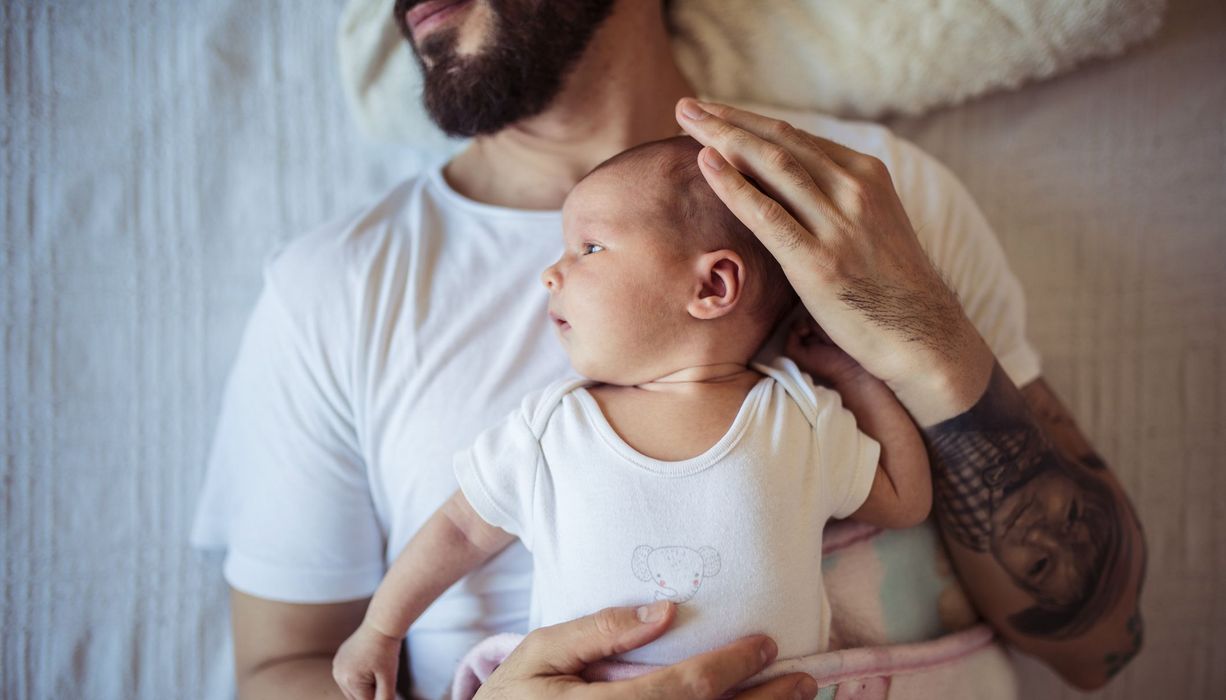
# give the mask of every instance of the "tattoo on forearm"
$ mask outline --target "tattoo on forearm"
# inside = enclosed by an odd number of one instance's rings
[[[1117,675],[1140,650],[1143,644],[1143,622],[1138,610],[1128,619],[1127,627],[1130,637],[1130,647],[1124,651],[1107,654],[1104,660],[1107,666],[1107,678]]]
[[[1065,638],[1084,632],[1112,609],[1127,581],[1127,553],[1122,540],[1126,536],[1113,492],[1094,474],[1103,464],[1093,453],[1072,458],[1053,447],[1017,389],[997,364],[983,396],[969,411],[925,430],[933,467],[936,515],[949,535],[959,544],[994,557],[1019,587],[1033,595],[1033,606],[1008,618],[1017,631],[1034,636]]]
[[[1094,470],[1106,470],[1106,464],[1094,451],[1077,429],[1073,418],[1048,390],[1035,393],[1033,402],[1030,406],[1032,412],[1048,430],[1053,438],[1062,438],[1056,441],[1065,448],[1064,455]]]
[[[1098,454],[1090,452],[1079,456],[1076,459],[1083,465],[1097,471],[1106,470],[1106,464]]]

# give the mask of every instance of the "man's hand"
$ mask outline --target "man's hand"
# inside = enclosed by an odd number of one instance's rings
[[[746,637],[726,646],[633,679],[589,684],[582,677],[583,670],[592,663],[642,646],[661,636],[675,619],[676,607],[666,600],[641,608],[607,608],[593,615],[532,631],[490,676],[475,695],[478,700],[497,698],[675,698],[679,700],[714,699],[774,661],[778,648],[765,636]],[[773,680],[737,695],[743,700],[811,698],[818,692],[815,681],[804,673],[793,673]]]
[[[678,102],[677,122],[705,147],[698,158],[701,172],[718,196],[775,256],[807,309],[834,343],[891,388],[921,427],[958,414],[973,404],[985,387],[995,359],[922,249],[884,164],[878,159],[795,128],[784,122],[722,105],[704,104],[688,98]]]

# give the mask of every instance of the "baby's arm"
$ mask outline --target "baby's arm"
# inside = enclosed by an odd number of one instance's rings
[[[882,527],[897,528],[910,527],[923,521],[931,510],[932,492],[930,465],[925,444],[915,423],[889,387],[866,371],[848,355],[828,342],[814,324],[810,326],[801,322],[793,332],[788,342],[787,353],[801,369],[825,381],[840,394],[844,406],[853,413],[860,430],[881,444],[879,463],[869,495],[863,505],[849,517]]]
[[[928,516],[932,502],[930,465],[924,443],[916,426],[893,392],[880,380],[866,372],[857,378],[832,387],[841,395],[845,407],[853,413],[860,429],[881,444],[880,460],[870,492],[863,505],[851,515],[853,519],[887,528],[903,528],[919,524]]]
[[[393,695],[400,643],[410,626],[426,608],[453,584],[511,543],[515,537],[481,519],[458,489],[426,522],[403,549],[377,589],[358,630],[339,649],[333,663],[333,677],[349,697],[382,697],[381,692]]]

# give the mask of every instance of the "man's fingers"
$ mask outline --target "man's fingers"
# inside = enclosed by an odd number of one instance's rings
[[[770,120],[781,127],[759,127],[768,133],[765,137],[699,110],[703,118],[696,120],[686,116],[688,110],[697,109],[698,102],[684,99],[678,106],[678,121],[688,133],[705,146],[715,148],[739,171],[754,178],[762,190],[782,204],[807,228],[814,231],[820,230],[835,210],[829,195],[837,190],[848,176],[797,130],[782,122]]]
[[[812,265],[819,252],[814,235],[777,202],[753,186],[713,148],[705,147],[699,154],[700,169],[708,183],[723,202],[759,239],[778,261],[794,287],[801,287],[805,276],[812,273]],[[809,254],[800,255],[803,250]]]
[[[611,607],[578,619],[534,630],[520,643],[503,664],[514,664],[516,674],[520,676],[577,674],[588,665],[602,659],[640,647],[662,635],[675,618],[675,605],[668,601],[658,601],[650,605],[639,608],[629,607]]]
[[[713,700],[740,682],[749,678],[774,661],[778,651],[773,639],[760,635],[740,639],[718,649],[691,657],[681,662],[636,678],[608,686],[617,688],[617,697],[649,698],[664,697],[686,700]]]
[[[757,177],[756,163],[749,162],[745,152],[755,149],[766,154],[756,159],[765,161],[768,167],[772,147],[782,148],[788,152],[827,196],[832,198],[854,181],[850,174],[864,172],[867,155],[794,127],[785,121],[720,104],[699,102],[688,98],[679,102],[677,108],[678,121],[684,129],[703,144],[716,147],[739,169],[750,168],[750,173]],[[691,114],[705,115],[697,120]]]
[[[786,122],[718,103],[696,101],[700,108],[739,128],[749,131],[764,139],[778,142],[776,135],[786,135],[789,145],[794,145],[800,140],[806,141],[821,150],[823,154],[841,168],[851,172],[858,171],[869,156],[841,144],[799,129],[788,128]]]
[[[816,695],[818,689],[816,681],[809,674],[799,673],[782,676],[771,681],[747,690],[737,695],[737,700],[776,700],[800,698],[802,700],[812,700]]]

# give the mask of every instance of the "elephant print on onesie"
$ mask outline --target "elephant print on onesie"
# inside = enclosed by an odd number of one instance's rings
[[[667,599],[679,604],[687,602],[696,594],[704,579],[718,574],[721,566],[719,553],[713,547],[705,546],[695,549],[683,546],[667,546],[654,548],[648,545],[640,545],[634,551],[632,557],[632,569],[635,576],[641,581],[653,583],[656,600]]]

